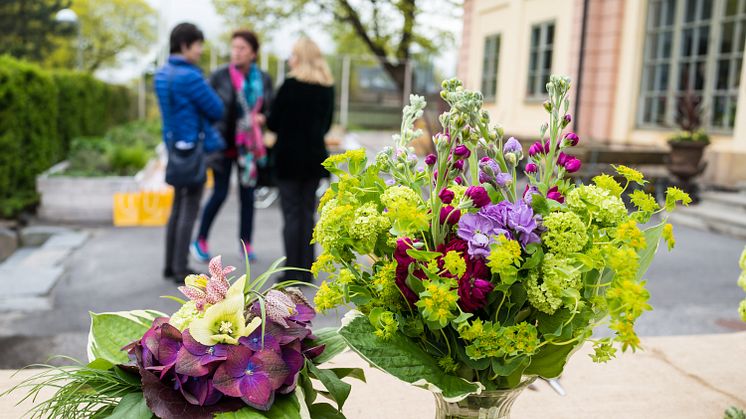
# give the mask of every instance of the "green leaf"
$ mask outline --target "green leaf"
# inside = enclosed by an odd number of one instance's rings
[[[416,260],[426,262],[436,258],[443,255],[439,252],[427,251],[423,250],[409,249],[406,252],[408,255]]]
[[[150,419],[154,417],[152,413],[147,406],[146,402],[141,392],[131,393],[124,396],[108,418],[109,419]]]
[[[87,351],[89,360],[102,359],[115,364],[122,364],[128,362],[128,354],[120,349],[139,338],[151,327],[153,320],[159,317],[167,317],[165,314],[151,310],[135,310],[130,311],[99,313],[91,313],[91,325],[89,335]]]
[[[336,376],[341,379],[347,377],[354,378],[359,380],[363,382],[366,382],[364,371],[362,368],[331,368],[327,369],[335,373]]]
[[[491,363],[492,371],[498,375],[504,377],[509,376],[515,372],[527,359],[524,357],[516,357],[507,362],[504,358],[492,358]]]
[[[323,344],[325,345],[324,351],[317,357],[313,359],[313,363],[317,365],[321,364],[330,360],[340,353],[347,349],[347,343],[343,337],[338,332],[335,328],[328,327],[315,330],[312,332],[317,339],[313,340],[309,345],[309,348]]]
[[[563,324],[571,318],[572,314],[568,309],[562,308],[564,309],[557,310],[554,314],[550,315],[539,311],[536,315],[537,323],[537,328],[544,337],[558,337],[563,336]],[[573,329],[569,323],[567,329]]]
[[[666,221],[644,230],[644,234],[646,242],[646,247],[638,252],[639,256],[639,265],[636,277],[638,281],[644,276],[653,260],[658,248],[664,226],[666,225]]]
[[[367,288],[359,285],[350,285],[347,289],[350,295],[350,301],[357,306],[361,306],[367,304],[372,298],[371,294]]]
[[[300,404],[295,393],[287,395],[277,396],[274,403],[269,411],[264,412],[247,406],[235,412],[219,413],[215,415],[215,419],[273,419],[277,418],[290,419],[301,419],[300,408]]]
[[[577,344],[557,345],[547,344],[536,354],[532,356],[530,365],[525,369],[524,374],[529,375],[537,375],[546,378],[553,378],[557,377],[561,374],[570,355],[583,345]]]
[[[411,274],[409,274],[405,280],[405,284],[416,294],[418,294],[424,291],[425,289],[424,285],[420,279]]]
[[[345,419],[345,416],[331,405],[327,403],[318,403],[309,406],[309,411],[313,419]]]
[[[543,215],[547,215],[549,212],[549,205],[544,195],[538,193],[534,193],[531,198],[531,206],[535,213]]]
[[[359,313],[351,312],[343,320],[343,325],[339,332],[345,339],[350,347],[373,366],[413,385],[431,389],[438,388],[447,399],[459,399],[480,389],[482,384],[468,382],[461,378],[445,373],[438,365],[437,361],[412,340],[397,332],[384,342],[374,335],[374,328],[367,319]]]
[[[307,365],[309,372],[319,380],[329,392],[331,397],[337,404],[339,410],[341,410],[351,390],[351,385],[342,381],[333,371],[326,369],[320,369],[310,362]]]
[[[99,370],[107,370],[112,369],[113,366],[114,368],[114,364],[104,359],[98,358],[88,363],[86,367]]]

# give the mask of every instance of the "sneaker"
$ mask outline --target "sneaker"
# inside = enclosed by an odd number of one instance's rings
[[[210,255],[208,250],[207,243],[205,239],[196,239],[190,246],[190,252],[195,259],[200,262],[205,263],[209,262],[210,258]]]
[[[242,245],[241,243],[239,253],[242,258],[248,253],[248,259],[250,263],[252,263],[256,262],[257,258],[257,257],[250,244],[248,244],[244,247],[243,243]]]

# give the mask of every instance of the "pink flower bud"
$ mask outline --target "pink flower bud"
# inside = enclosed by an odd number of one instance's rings
[[[465,196],[471,198],[475,208],[480,208],[491,203],[490,197],[485,189],[481,186],[469,186],[465,192]]]
[[[451,205],[447,205],[442,207],[439,216],[441,224],[447,223],[452,225],[458,223],[461,215],[460,210],[454,209]]]
[[[572,147],[577,145],[579,141],[579,137],[573,132],[568,132],[565,136],[564,138],[568,144],[569,143]]]
[[[436,163],[437,159],[437,157],[433,154],[428,154],[425,158],[425,162],[428,166],[432,166]]]
[[[454,192],[448,189],[442,189],[438,195],[438,196],[443,203],[446,204],[450,204],[455,196]]]
[[[565,162],[564,166],[567,172],[569,173],[573,173],[578,171],[581,167],[581,161],[575,157],[571,157]]]
[[[555,186],[548,190],[547,197],[549,199],[554,200],[560,203],[564,203],[564,198],[560,192],[559,193],[558,188],[559,187]]]
[[[464,164],[464,160],[456,160],[458,161],[454,162],[453,167],[455,170],[459,171],[463,170]]]
[[[573,156],[568,156],[568,155],[562,152],[560,152],[557,158],[557,164],[564,167],[568,159],[572,157]]]
[[[453,149],[453,154],[458,157],[466,159],[466,158],[470,157],[471,153],[471,152],[468,147],[462,144],[457,146]]]
[[[525,171],[527,173],[536,173],[538,170],[538,168],[536,164],[532,163],[528,163],[526,166]]]

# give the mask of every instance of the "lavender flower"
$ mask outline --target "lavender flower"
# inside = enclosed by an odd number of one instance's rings
[[[506,142],[503,147],[503,153],[506,155],[510,154],[514,154],[519,161],[522,157],[522,148],[520,143],[515,137],[510,137]]]
[[[468,253],[473,257],[480,257],[484,258],[488,256],[490,252],[490,245],[496,241],[492,237],[496,234],[494,221],[484,215],[480,209],[480,212],[473,214],[467,214],[462,217],[459,223],[457,235],[468,243]]]

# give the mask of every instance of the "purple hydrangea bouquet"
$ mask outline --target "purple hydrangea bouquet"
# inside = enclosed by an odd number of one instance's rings
[[[340,411],[352,388],[340,378],[348,376],[365,379],[360,369],[322,369],[317,366],[347,348],[344,342],[334,329],[311,330],[311,322],[317,314],[301,291],[290,282],[280,283],[263,292],[259,292],[273,273],[291,268],[279,268],[282,258],[273,264],[269,271],[250,281],[248,273],[234,280],[229,276],[236,268],[223,266],[219,255],[209,263],[209,275],[189,275],[180,289],[189,301],[170,296],[182,306],[170,316],[151,310],[93,314],[88,344],[89,363],[62,367],[49,366],[8,391],[27,390],[26,398],[36,399],[42,389],[53,387],[56,394],[32,407],[28,417],[100,418],[275,418],[344,417]],[[324,394],[338,406],[316,401],[317,392],[312,379],[325,389]]]
[[[590,184],[581,184],[567,175],[579,171],[582,162],[571,154],[581,139],[565,129],[571,124],[568,78],[553,76],[546,87],[550,98],[543,104],[549,119],[537,132],[540,139],[525,152],[515,137],[504,138],[503,128],[491,125],[479,92],[466,90],[458,79],[444,81],[441,96],[451,108],[439,117],[444,130],[432,138],[437,151],[420,162],[408,144],[421,134],[413,130],[414,121],[423,115],[424,99],[413,95],[404,110],[401,132],[369,165],[364,149],[330,157],[323,165],[338,178],[322,198],[314,238],[324,249],[311,270],[329,274],[314,300],[321,311],[352,303],[357,307],[345,317],[340,332],[351,348],[376,367],[401,379],[436,392],[441,417],[460,417],[463,410],[484,408],[484,415],[473,413],[474,417],[502,417],[492,404],[509,405],[513,397],[503,391],[523,388],[537,377],[559,377],[569,356],[586,342],[593,344],[592,360],[603,363],[614,357],[618,347],[635,350],[640,344],[633,325],[643,312],[650,309],[644,276],[663,236],[670,249],[675,241],[666,216],[678,203],[689,204],[690,198],[678,188],[667,188],[664,205],[644,190],[643,174],[627,166],[614,166],[616,174],[595,176]],[[607,326],[606,337],[592,335],[597,326]]]

